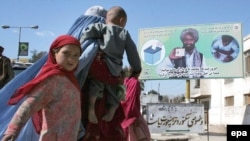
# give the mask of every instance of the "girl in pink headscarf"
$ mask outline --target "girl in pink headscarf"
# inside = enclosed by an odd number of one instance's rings
[[[16,104],[23,99],[24,100],[10,122],[2,140],[2,141],[15,140],[22,128],[30,117],[31,117],[36,130],[40,135],[39,141],[54,141],[58,140],[63,141],[73,141],[77,140],[77,135],[79,131],[81,119],[81,112],[79,112],[81,107],[80,102],[80,88],[74,74],[77,67],[79,58],[81,54],[81,47],[79,41],[75,38],[69,35],[62,35],[55,39],[50,48],[48,58],[45,65],[42,68],[38,76],[18,89],[9,101],[10,106]]]
[[[136,73],[131,69],[128,71],[130,72],[130,76],[124,79],[124,85],[126,89],[126,95],[125,100],[121,102],[125,117],[121,124],[121,125],[124,130],[127,141],[150,141],[150,132],[146,122],[140,112],[140,101],[141,87],[140,83],[138,79],[140,73]]]

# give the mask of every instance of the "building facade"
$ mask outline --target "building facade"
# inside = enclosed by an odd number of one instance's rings
[[[204,103],[205,111],[205,115],[207,122],[211,125],[221,125],[225,126],[231,124],[250,124],[250,34],[243,39],[243,52],[244,58],[243,62],[244,70],[244,78],[214,79],[190,80],[190,98],[195,100],[195,102],[200,103]]]

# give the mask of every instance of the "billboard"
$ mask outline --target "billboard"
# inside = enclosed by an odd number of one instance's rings
[[[221,23],[217,24],[197,25],[169,27],[147,28],[139,30],[139,39],[138,50],[142,63],[143,69],[139,79],[192,79],[215,78],[239,78],[243,77],[243,58],[242,35],[242,28],[241,23]]]
[[[183,103],[179,104],[169,103],[148,103],[147,106],[147,121],[150,132],[151,133],[162,133],[180,131],[199,133],[201,133],[205,130],[203,130],[204,126],[204,105],[202,104],[193,104],[187,103],[189,104]]]

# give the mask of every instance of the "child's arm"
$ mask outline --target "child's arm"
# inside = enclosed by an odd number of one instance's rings
[[[138,53],[137,48],[135,44],[131,38],[129,34],[127,35],[126,48],[126,52],[128,60],[128,61],[130,65],[133,69],[133,71],[138,73],[141,72],[142,68],[141,67],[141,61]]]
[[[103,38],[103,27],[101,23],[97,23],[95,24],[91,24],[84,30],[82,35],[80,39],[80,41],[81,43],[87,40],[88,39],[94,38],[95,39],[99,38]]]
[[[14,138],[17,137],[22,128],[33,114],[40,110],[44,107],[50,102],[52,98],[52,94],[51,94],[47,91],[51,91],[53,88],[53,82],[48,79],[43,82],[35,87],[23,102],[18,109],[11,120],[6,131],[5,132],[6,138],[10,139],[10,136],[14,136]]]
[[[2,139],[1,141],[14,141],[16,137],[12,135],[6,134],[5,134]]]

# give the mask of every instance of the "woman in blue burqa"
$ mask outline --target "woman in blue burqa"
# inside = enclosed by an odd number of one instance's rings
[[[0,90],[0,137],[2,137],[12,117],[22,102],[22,99],[17,105],[9,105],[7,104],[10,98],[14,93],[17,89],[35,77],[39,72],[40,68],[44,65],[46,60],[47,60],[47,54],[41,58],[31,66],[19,74]],[[67,34],[71,35],[75,37],[80,40],[82,33],[89,24],[99,22],[105,22],[105,18],[107,11],[103,7],[99,6],[93,6],[88,9],[85,13],[78,18],[76,20],[73,24],[69,30]],[[83,87],[86,77],[87,79],[88,70],[90,67],[91,63],[95,56],[97,52],[98,48],[98,43],[96,39],[89,39],[89,40],[82,42],[81,45],[83,52],[79,62],[78,68],[75,74],[79,82],[81,87]],[[34,141],[38,140],[39,136],[36,132],[31,119],[27,123],[23,128],[20,133],[16,140],[19,141]],[[79,139],[83,137],[85,133],[85,129],[82,125],[81,131],[79,133]]]

